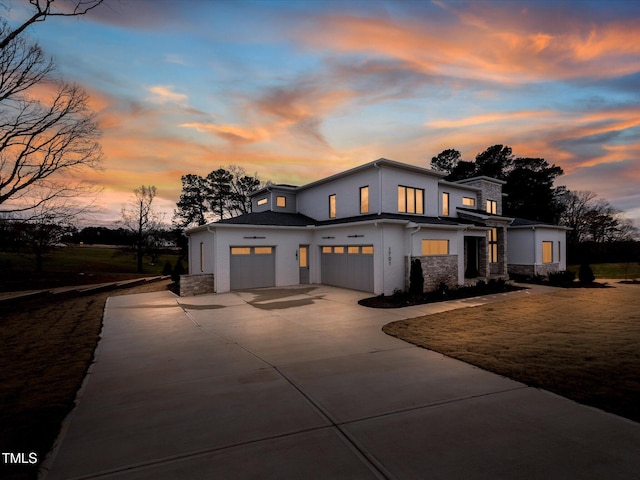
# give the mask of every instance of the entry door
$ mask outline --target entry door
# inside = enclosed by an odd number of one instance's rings
[[[308,257],[309,249],[308,245],[299,245],[299,280],[300,284],[309,284],[309,261]]]

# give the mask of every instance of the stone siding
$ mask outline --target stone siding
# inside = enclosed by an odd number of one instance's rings
[[[180,275],[180,296],[192,296],[210,293],[214,293],[214,274],[194,274],[192,275]]]
[[[560,270],[559,263],[550,263],[548,264],[533,266],[535,265],[509,264],[508,269],[509,275],[524,275],[532,277],[536,275],[548,276],[549,273],[556,272]]]
[[[458,255],[439,255],[437,256],[431,256],[413,257],[413,259],[419,259],[421,262],[424,281],[424,292],[436,290],[441,283],[445,283],[448,287],[453,288],[458,286]],[[406,273],[405,271],[406,285],[407,291],[409,287],[410,267],[411,259],[405,257]]]

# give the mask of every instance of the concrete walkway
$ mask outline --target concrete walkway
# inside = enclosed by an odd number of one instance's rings
[[[81,478],[122,479],[393,479],[636,479],[640,470],[640,425],[482,370],[385,335],[380,328],[390,321],[500,300],[544,293],[549,289],[540,288],[483,298],[390,310],[368,309],[355,303],[366,294],[321,285],[180,298],[166,292],[114,297],[108,300],[103,331],[94,364],[79,396],[78,406],[67,421],[59,443],[45,463],[46,480]]]

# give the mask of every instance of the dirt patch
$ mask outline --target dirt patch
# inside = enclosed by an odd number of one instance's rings
[[[74,399],[93,357],[100,333],[105,302],[109,296],[167,290],[169,281],[162,281],[124,289],[73,298],[61,296],[49,296],[17,304],[0,304],[0,386],[0,452],[35,453],[39,463],[43,461],[58,434],[62,421],[74,405]],[[38,464],[19,466],[2,465],[1,479],[36,479]]]
[[[635,420],[640,421],[640,326],[640,292],[637,285],[619,285],[615,288],[599,289],[572,289],[501,302],[391,323],[382,328],[384,332],[412,343],[470,363],[529,385],[545,389],[586,404]]]

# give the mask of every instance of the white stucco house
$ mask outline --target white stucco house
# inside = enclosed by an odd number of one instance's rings
[[[408,289],[409,265],[413,259],[420,259],[425,279],[425,290],[434,289],[441,283],[454,286],[495,278],[508,278],[509,272],[546,274],[551,271],[566,269],[565,228],[502,216],[502,181],[486,177],[478,177],[456,182],[445,182],[443,173],[386,159],[380,159],[302,186],[272,185],[252,195],[252,213],[188,229],[190,277],[207,285],[206,291],[222,292],[261,287],[306,284],[327,284],[380,294],[392,294],[395,289]]]

